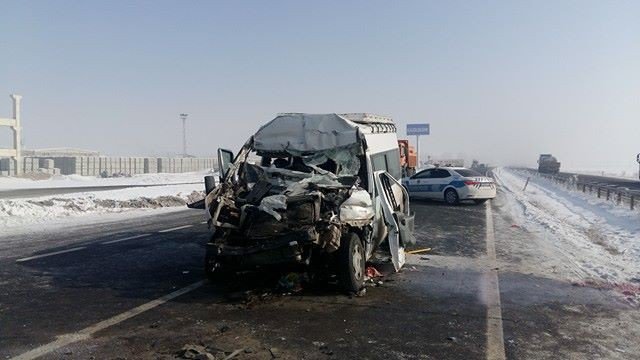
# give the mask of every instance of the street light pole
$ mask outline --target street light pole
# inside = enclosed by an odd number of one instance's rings
[[[187,113],[182,113],[181,112],[180,117],[182,121],[182,133],[183,153],[183,157],[187,157],[187,148],[186,129],[186,122],[188,115]]]

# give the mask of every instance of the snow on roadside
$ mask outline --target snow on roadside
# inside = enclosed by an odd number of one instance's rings
[[[27,231],[30,225],[44,224],[65,218],[74,218],[74,222],[81,222],[85,216],[100,214],[129,212],[132,216],[139,215],[145,215],[149,212],[133,211],[143,209],[155,209],[171,207],[178,209],[186,209],[186,204],[201,199],[204,195],[201,184],[184,184],[180,185],[170,185],[154,187],[132,188],[105,191],[87,192],[22,199],[0,200],[0,227],[3,233],[13,233],[23,231]]]
[[[527,178],[513,170],[500,168],[493,172],[497,182],[501,187],[511,214],[519,226],[534,233],[541,229],[551,235],[542,245],[562,254],[573,266],[579,276],[586,281],[596,280],[616,284],[640,281],[640,216],[636,213],[614,208],[610,205],[591,201],[579,193],[573,193],[541,179],[532,178],[526,190],[522,191]]]
[[[58,175],[42,180],[35,180],[27,178],[9,177],[0,177],[0,190],[50,188],[79,187],[127,185],[173,184],[195,182],[203,182],[203,176],[213,174],[208,171],[198,171],[200,172],[141,174],[125,177],[103,178],[92,176],[68,175]]]

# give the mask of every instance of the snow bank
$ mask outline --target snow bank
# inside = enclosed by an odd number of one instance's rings
[[[27,178],[7,177],[0,177],[0,190],[65,187],[80,187],[84,186],[89,187],[95,186],[126,185],[172,184],[194,182],[202,182],[204,176],[214,174],[207,171],[198,171],[200,172],[142,174],[134,175],[130,177],[108,178],[103,178],[90,176],[70,175],[58,175],[42,180],[35,180]]]
[[[523,175],[511,170],[500,168],[493,173],[505,196],[505,200],[516,225],[532,232],[543,231],[546,242],[543,246],[547,246],[565,256],[567,260],[575,264],[575,268],[583,279],[594,279],[612,283],[619,283],[640,281],[640,214],[601,201],[597,201],[581,193],[568,191],[546,180],[532,177],[527,189],[523,191],[526,179]]]
[[[185,209],[187,203],[191,203],[204,197],[201,184],[184,184],[139,188],[132,188],[117,190],[90,192],[83,192],[64,195],[48,196],[28,199],[0,200],[0,229],[7,233],[22,229],[26,230],[28,225],[45,224],[53,220],[74,217],[79,221],[86,216],[99,214],[129,212],[140,209],[154,209],[170,207],[176,207],[176,209]],[[134,212],[130,215],[145,215],[149,212]]]

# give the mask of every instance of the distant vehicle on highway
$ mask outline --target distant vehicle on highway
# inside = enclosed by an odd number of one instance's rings
[[[456,204],[462,201],[469,200],[474,201],[477,205],[483,203],[489,199],[495,198],[496,194],[496,187],[493,179],[485,176],[475,171],[466,168],[458,167],[436,167],[423,170],[410,177],[404,178],[402,182],[412,198],[418,198],[442,200],[449,204]]]
[[[538,162],[538,172],[548,174],[555,174],[559,173],[560,163],[555,157],[550,154],[540,154]]]

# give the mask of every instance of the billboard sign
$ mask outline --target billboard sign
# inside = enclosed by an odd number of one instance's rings
[[[407,124],[406,130],[406,134],[409,135],[429,135],[430,133],[430,124],[426,123],[422,124]]]

